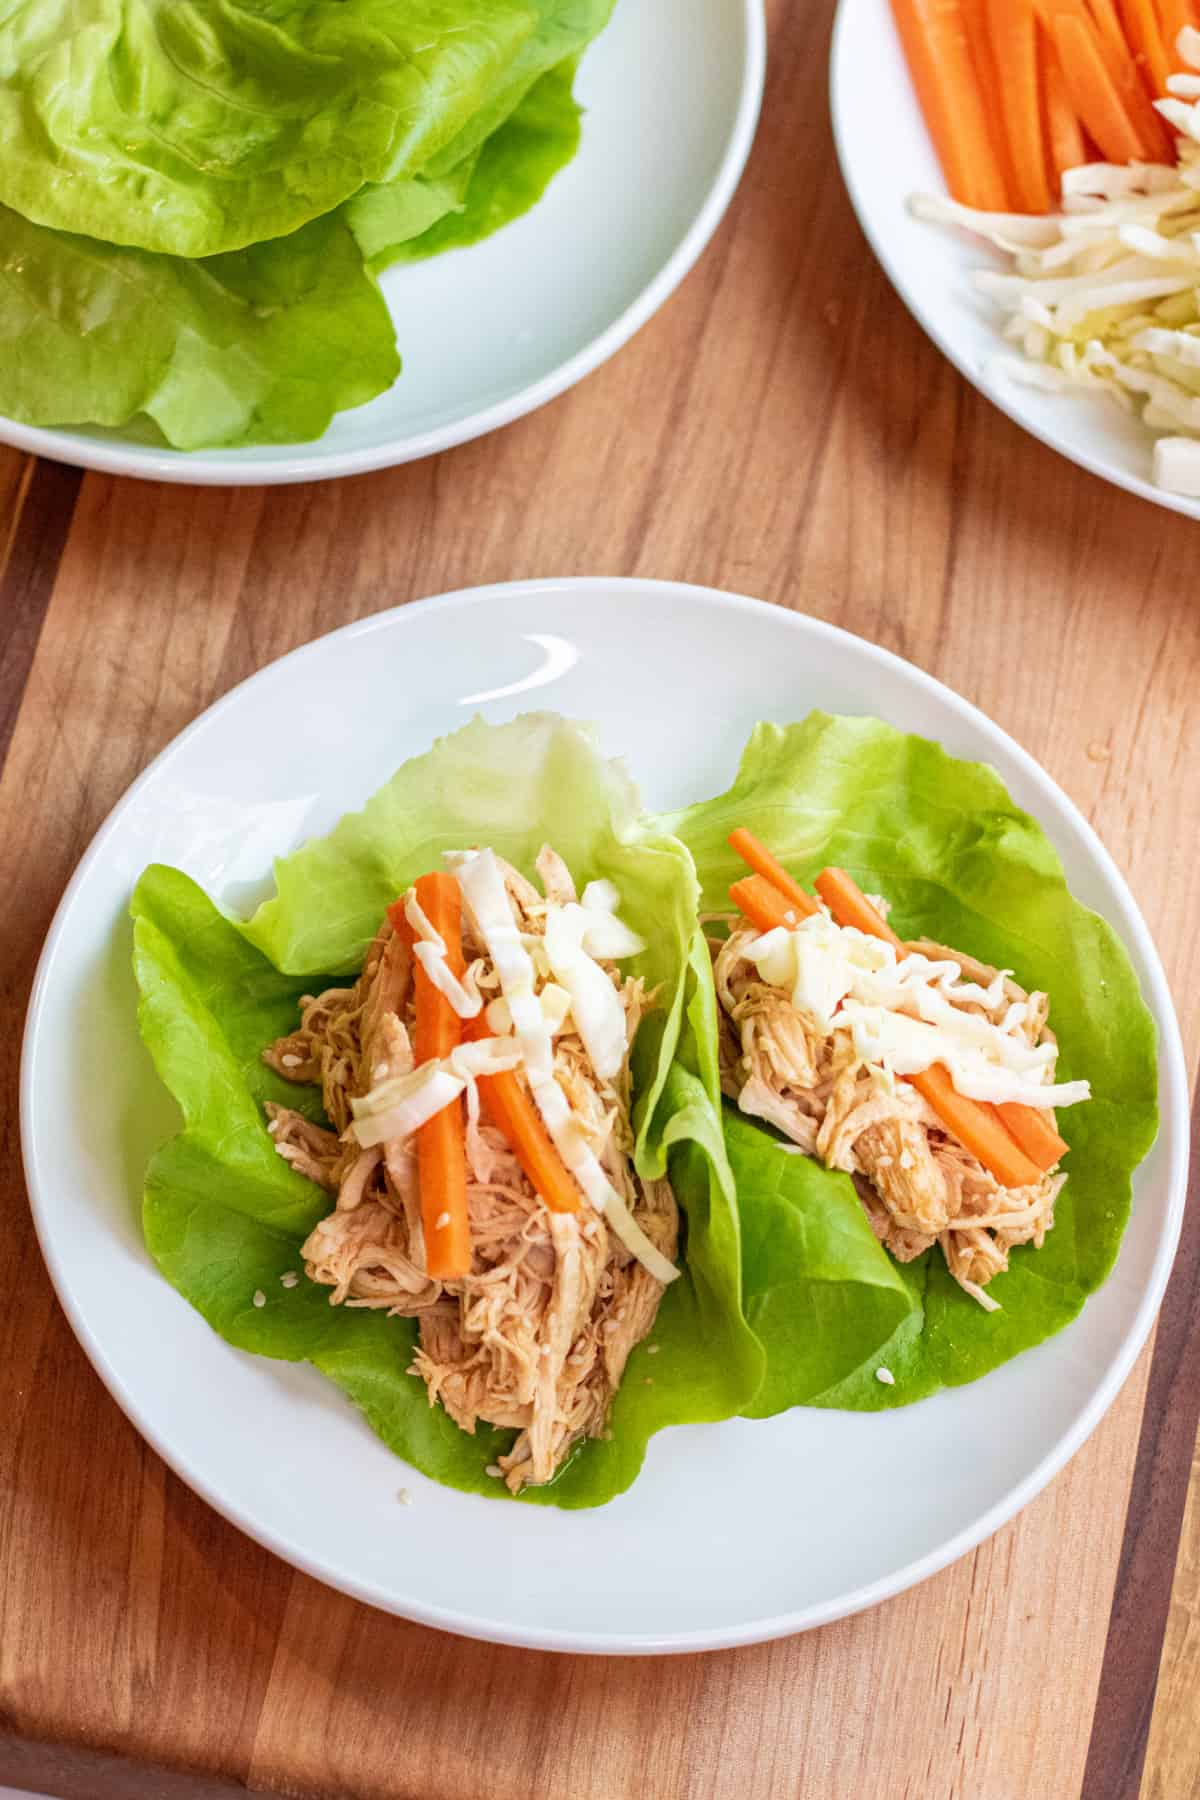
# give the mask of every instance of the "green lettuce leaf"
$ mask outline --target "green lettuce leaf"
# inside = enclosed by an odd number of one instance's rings
[[[305,1281],[285,1290],[279,1276],[300,1266],[299,1247],[329,1200],[275,1156],[261,1110],[264,1100],[305,1097],[261,1064],[261,1046],[293,1026],[299,993],[357,968],[386,904],[446,849],[485,841],[529,872],[542,841],[554,842],[580,881],[607,875],[621,890],[623,914],[649,943],[634,967],[659,989],[659,1007],[640,1032],[634,1060],[638,1167],[649,1177],[669,1167],[686,1214],[686,1272],[665,1294],[652,1336],[656,1354],[635,1350],[614,1406],[610,1439],[585,1444],[551,1486],[522,1497],[572,1507],[600,1504],[625,1488],[638,1472],[649,1436],[664,1425],[726,1417],[748,1405],[762,1380],[763,1355],[742,1314],[739,1227],[725,1151],[715,1120],[711,980],[695,924],[697,889],[690,859],[680,844],[640,821],[636,793],[620,766],[603,762],[585,731],[550,715],[529,715],[501,728],[476,721],[406,765],[360,812],[346,816],[331,834],[275,864],[276,892],[243,927],[228,918],[181,872],[153,865],[141,878],[132,902],[142,1035],[183,1114],[184,1130],[155,1154],[146,1177],[143,1216],[147,1244],[166,1277],[231,1344],[262,1354],[311,1362],[341,1387],[393,1450],[429,1475],[456,1487],[501,1498],[504,1490],[484,1472],[512,1433],[459,1431],[408,1371],[415,1324],[329,1306],[326,1292]],[[675,1059],[684,1017],[705,1051]]]
[[[431,158],[426,171],[434,176],[457,164],[470,151],[477,148],[509,119],[539,80],[550,71],[576,60],[608,23],[615,0],[531,0],[537,11],[537,23],[514,59],[507,76],[449,144]]]
[[[419,172],[476,120],[483,140],[496,96],[510,94],[526,46],[542,34],[544,7],[511,0],[311,0],[301,7],[288,0],[18,0],[0,16],[0,200],[36,222],[85,236],[177,256],[205,257],[288,233],[339,205],[365,183]],[[472,145],[464,141],[449,160],[458,162]]]
[[[572,60],[551,71],[534,84],[512,116],[458,166],[440,178],[420,176],[411,181],[364,189],[347,204],[346,217],[373,272],[379,273],[396,261],[417,261],[480,241],[528,211],[540,200],[553,177],[573,159],[579,145],[581,112],[572,94],[575,66]],[[436,215],[419,224],[423,211],[436,209]]]
[[[914,1306],[878,1355],[854,1361],[818,1397],[818,1403],[863,1410],[901,1405],[979,1376],[1068,1324],[1113,1266],[1130,1206],[1132,1172],[1152,1144],[1157,1124],[1155,1030],[1124,949],[1110,925],[1071,897],[1056,852],[1036,822],[1015,805],[993,769],[953,758],[937,745],[867,718],[834,718],[819,713],[792,727],[758,726],[728,793],[655,821],[658,830],[682,837],[694,856],[705,909],[725,909],[729,884],[744,871],[725,841],[737,824],[757,832],[796,877],[809,884],[825,863],[845,865],[864,888],[893,902],[892,923],[904,939],[927,936],[1009,969],[1025,987],[1047,990],[1060,1050],[1060,1079],[1088,1078],[1094,1098],[1059,1115],[1059,1129],[1071,1147],[1054,1227],[1041,1250],[1020,1246],[989,1289],[1002,1310],[987,1314],[952,1282],[938,1249],[901,1268],[862,1229],[859,1205],[847,1179],[799,1158],[767,1131],[730,1113],[726,1136],[741,1212],[746,1311],[767,1352],[768,1374],[751,1411],[761,1415],[813,1398],[807,1327],[815,1321],[834,1344],[898,1279]],[[873,1379],[880,1361],[893,1370],[894,1388]]]
[[[0,264],[7,280],[0,315],[0,412],[27,423],[124,425],[141,414],[175,448],[302,441],[320,436],[336,411],[367,401],[392,385],[400,366],[390,314],[346,225],[335,215],[315,220],[293,235],[199,262],[114,246],[34,224],[8,208],[0,208]]]

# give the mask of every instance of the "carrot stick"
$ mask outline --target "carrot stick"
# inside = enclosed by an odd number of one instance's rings
[[[795,929],[803,915],[795,905],[761,874],[754,874],[731,885],[729,894],[738,910],[763,933],[776,928]]]
[[[1022,1187],[1035,1183],[1042,1172],[1013,1140],[994,1108],[963,1096],[955,1089],[948,1071],[941,1065],[933,1065],[927,1070],[905,1077],[926,1100],[943,1123],[995,1178],[1004,1188]]]
[[[1194,73],[1179,54],[1177,46],[1178,36],[1183,27],[1192,23],[1190,11],[1186,0],[1159,0],[1159,12],[1164,46],[1171,69]]]
[[[1166,80],[1172,68],[1152,0],[1119,0],[1126,36],[1131,47],[1144,85],[1152,99],[1167,96]]]
[[[854,927],[865,934],[890,942],[898,952],[905,952],[906,947],[844,869],[830,865],[819,875],[813,884],[838,925]]]
[[[1127,114],[1139,134],[1147,160],[1173,162],[1170,140],[1164,122],[1153,106],[1138,71],[1112,0],[1089,0],[1098,35],[1098,43],[1107,69],[1120,95]]]
[[[1043,95],[1045,104],[1046,140],[1050,173],[1053,179],[1054,202],[1060,204],[1062,177],[1067,170],[1085,165],[1087,152],[1083,131],[1071,105],[1056,48],[1043,27],[1039,26],[1039,47],[1043,78]],[[1149,0],[1134,0],[1138,4],[1148,5]]]
[[[514,1070],[476,1077],[483,1108],[515,1154],[527,1178],[550,1210],[562,1213],[579,1211],[581,1195],[545,1128],[531,1096]],[[473,1041],[490,1034],[483,1013],[466,1025],[464,1036]]]
[[[968,41],[976,86],[981,98],[990,141],[999,167],[1004,188],[1011,201],[1015,199],[1018,191],[1001,114],[1000,96],[1002,84],[986,22],[986,7],[989,0],[958,0]]]
[[[1033,1159],[997,1107],[959,1095],[944,1067],[937,1065],[927,1071],[906,1077],[928,1101],[943,1122],[1004,1186],[1025,1186],[1037,1180],[1044,1167]],[[830,867],[820,873],[814,885],[837,923],[883,939],[904,952],[906,947],[844,869]],[[1026,1106],[1011,1105],[1005,1110],[1030,1117],[1022,1120],[1022,1129],[1044,1149],[1049,1147],[1043,1115]],[[1068,1147],[1059,1139],[1060,1148],[1047,1167]]]
[[[1097,43],[1095,35],[1081,18],[1060,11],[1050,20],[1050,29],[1055,42],[1072,106],[1107,160],[1120,164],[1141,160],[1146,153],[1139,135],[1129,117]]]
[[[728,838],[729,845],[750,869],[762,877],[778,890],[803,917],[815,913],[819,910],[815,901],[787,872],[764,844],[745,828],[737,828]]]
[[[465,1128],[461,1101],[456,1100],[438,1112],[417,1130],[418,1175],[428,1274],[437,1279],[455,1279],[467,1274],[472,1264],[466,1176]],[[463,1022],[418,962],[414,970],[414,1056],[417,1064],[447,1056],[461,1042]],[[429,921],[445,942],[450,971],[461,978],[465,970],[461,942],[461,894],[457,880],[447,872],[437,872],[420,877],[415,885],[417,900]]]
[[[1017,1103],[999,1103],[996,1109],[1006,1129],[1026,1155],[1043,1171],[1051,1169],[1070,1148],[1050,1123],[1048,1114],[1031,1106]]]
[[[1037,22],[1031,0],[984,0],[988,36],[997,68],[1004,71],[998,94],[1015,186],[1013,197],[1021,209],[1037,215],[1050,211],[1051,197],[1047,179],[1038,83]]]
[[[952,195],[963,203],[988,210],[1010,209],[1001,169],[990,138],[984,105],[975,77],[964,19],[957,0],[892,0],[893,14],[924,119]]]

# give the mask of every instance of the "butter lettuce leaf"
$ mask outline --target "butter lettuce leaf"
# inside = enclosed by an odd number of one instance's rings
[[[346,215],[370,268],[377,273],[396,262],[413,262],[481,241],[531,209],[542,197],[553,177],[573,159],[580,141],[582,113],[573,96],[575,65],[572,60],[550,71],[534,84],[513,114],[461,163],[440,178],[422,176],[409,181],[363,189],[346,207]]]
[[[10,209],[0,207],[0,266],[5,278],[0,317],[0,413],[34,425],[96,424],[117,427],[141,417],[175,448],[303,441],[321,435],[336,411],[367,401],[390,386],[401,368],[389,313],[346,224],[335,215],[316,220],[290,236],[199,262],[124,248],[36,225]]]
[[[46,0],[18,0],[0,16],[0,201],[43,225],[175,256],[206,257],[286,234],[338,206],[364,184],[419,172],[510,89],[524,48],[541,30],[541,9],[518,0],[320,0]]]
[[[769,844],[790,872],[807,885],[828,862],[846,866],[863,888],[892,902],[891,922],[904,939],[927,936],[1013,972],[1022,986],[1046,990],[1060,1050],[1060,1079],[1088,1078],[1094,1099],[1059,1113],[1068,1174],[1044,1248],[1015,1248],[1009,1270],[988,1287],[1002,1310],[987,1314],[952,1281],[937,1248],[901,1268],[862,1229],[861,1210],[850,1181],[799,1157],[767,1130],[730,1112],[725,1135],[741,1213],[745,1309],[767,1352],[767,1376],[751,1410],[760,1415],[805,1401],[863,1410],[902,1405],[978,1377],[1067,1325],[1111,1271],[1130,1209],[1132,1172],[1151,1146],[1157,1127],[1155,1030],[1124,948],[1109,923],[1072,898],[1057,853],[1036,821],[1015,805],[993,769],[953,758],[937,744],[871,719],[814,714],[796,726],[759,725],[727,793],[654,821],[659,830],[681,837],[695,858],[703,909],[727,910],[729,884],[744,871],[725,840],[736,825],[746,826]],[[809,1353],[814,1334],[836,1342],[890,1281],[906,1288],[912,1305],[886,1344],[814,1395]],[[896,1376],[894,1387],[874,1379],[880,1361]]]
[[[338,1384],[397,1455],[448,1485],[504,1499],[505,1490],[484,1472],[512,1434],[482,1428],[472,1437],[458,1430],[409,1370],[416,1324],[328,1305],[328,1293],[308,1281],[282,1288],[280,1275],[301,1268],[300,1245],[330,1200],[276,1157],[263,1119],[264,1100],[302,1098],[317,1117],[320,1097],[282,1082],[260,1062],[261,1046],[293,1026],[299,994],[358,967],[386,904],[445,850],[486,841],[529,873],[542,842],[554,842],[580,882],[606,875],[620,888],[623,914],[648,942],[634,967],[659,989],[658,1006],[639,1034],[634,1067],[638,1166],[649,1177],[669,1168],[686,1215],[684,1273],[666,1292],[651,1336],[657,1353],[635,1350],[614,1406],[610,1438],[583,1445],[552,1485],[521,1498],[571,1507],[597,1505],[623,1490],[638,1472],[649,1435],[666,1425],[727,1417],[749,1405],[762,1379],[763,1354],[742,1313],[738,1216],[715,1104],[711,980],[695,924],[697,889],[689,856],[679,843],[641,821],[635,790],[621,767],[604,761],[585,731],[551,715],[531,715],[497,728],[476,721],[405,765],[363,809],[275,866],[276,893],[245,925],[229,919],[181,872],[154,865],[140,879],[132,902],[141,1030],[163,1080],[181,1107],[185,1128],[154,1155],[145,1180],[143,1219],[147,1245],[167,1278],[232,1345],[261,1354],[310,1362]],[[677,1055],[683,1023],[704,1052]]]

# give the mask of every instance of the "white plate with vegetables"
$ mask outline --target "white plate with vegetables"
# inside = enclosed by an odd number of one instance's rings
[[[213,23],[200,8],[146,6],[147,30],[123,36],[121,6],[103,6],[76,42],[71,7],[22,8],[0,27],[0,61],[13,71],[0,112],[0,256],[8,273],[0,314],[0,439],[49,457],[116,472],[179,482],[257,484],[348,475],[431,454],[501,426],[563,392],[617,350],[663,303],[704,248],[736,188],[755,130],[766,59],[762,0],[491,0],[469,7],[456,0],[324,0],[262,30],[256,0],[242,0]]]
[[[1189,19],[1169,0],[1111,6],[1104,0],[969,0],[940,11],[909,0],[840,0],[831,60],[831,106],[840,164],[859,220],[886,273],[922,327],[965,377],[1015,421],[1077,464],[1160,505],[1200,517],[1200,322],[1196,145],[1196,36],[1171,54],[1171,35]],[[942,204],[952,193],[977,209],[1002,215],[973,231],[971,218]],[[911,67],[919,70],[925,98],[919,105]],[[1169,123],[1151,102],[1165,96]],[[917,217],[916,197],[933,199]],[[896,20],[903,20],[910,65]],[[1007,73],[996,79],[997,53]]]
[[[805,617],[679,583],[576,580],[509,584],[389,612],[315,642],[257,675],[200,718],[143,775],[96,838],[61,904],[35,983],[23,1060],[23,1148],[40,1239],[62,1302],[97,1371],[149,1441],[210,1504],[294,1565],[370,1603],[452,1631],[557,1650],[652,1654],[744,1643],[800,1630],[877,1603],[960,1556],[1035,1495],[1103,1416],[1146,1336],[1170,1269],[1183,1204],[1187,1111],[1182,1049],[1160,966],[1132,896],[1082,816],[1021,749],[962,700],[895,657]]]

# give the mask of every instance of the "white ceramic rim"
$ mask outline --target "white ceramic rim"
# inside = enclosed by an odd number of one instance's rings
[[[0,442],[54,460],[102,472],[183,485],[214,486],[263,486],[334,479],[361,474],[430,456],[487,434],[530,413],[566,391],[613,356],[657,312],[684,279],[710,241],[738,187],[755,136],[765,80],[766,38],[764,0],[740,0],[745,31],[745,74],[734,122],[719,168],[700,211],[658,273],[619,317],[588,345],[534,383],[480,411],[425,432],[384,445],[322,457],[313,454],[318,442],[249,466],[220,451],[170,452],[78,438],[58,429],[27,426],[0,416]]]
[[[1146,970],[1145,1000],[1156,1020],[1162,1108],[1159,1139],[1169,1155],[1165,1178],[1167,1214],[1146,1289],[1118,1353],[1095,1393],[1053,1450],[977,1520],[928,1554],[839,1598],[723,1630],[683,1632],[631,1640],[592,1632],[512,1631],[449,1608],[385,1606],[366,1584],[332,1576],[319,1562],[283,1545],[271,1530],[241,1515],[185,1456],[176,1454],[147,1420],[108,1362],[104,1349],[73,1305],[43,1220],[53,1197],[40,1189],[37,1148],[32,1137],[33,1080],[42,998],[50,982],[69,904],[142,787],[198,732],[248,689],[276,678],[297,659],[319,657],[328,641],[387,629],[405,613],[465,609],[505,593],[611,593],[616,590],[683,592],[692,604],[732,611],[761,611],[770,603],[688,583],[638,578],[566,577],[492,584],[443,594],[371,615],[299,647],[238,684],[183,730],[143,771],[108,815],[68,883],[39,959],[26,1021],[21,1060],[21,1143],[33,1218],[50,1276],[77,1339],[116,1403],[164,1462],[222,1517],[293,1567],[365,1604],[459,1635],[514,1646],[580,1654],[661,1655],[730,1648],[796,1634],[869,1609],[921,1582],[970,1552],[1034,1499],[1084,1443],[1111,1406],[1149,1335],[1170,1275],[1184,1215],[1189,1155],[1188,1079],[1181,1035],[1160,958],[1141,911],[1118,868],[1084,815],[1027,751],[983,713],[941,682],[889,651],[816,618],[772,606],[787,630],[855,645],[867,668],[898,669],[966,721],[984,746],[998,746],[1015,761],[1032,785],[1052,794],[1097,865],[1124,898],[1131,941]]]
[[[842,177],[860,228],[888,280],[915,321],[964,379],[1019,428],[1068,460],[1111,485],[1117,486],[1155,505],[1193,519],[1200,519],[1200,501],[1171,493],[1122,469],[1081,447],[1071,433],[1043,425],[1023,416],[1007,385],[958,354],[939,326],[937,315],[920,304],[874,229],[871,213],[854,178],[848,145],[853,133],[872,126],[856,117],[842,104],[853,89],[850,78],[847,17],[858,0],[839,0],[834,22],[830,54],[829,99],[834,144]]]

